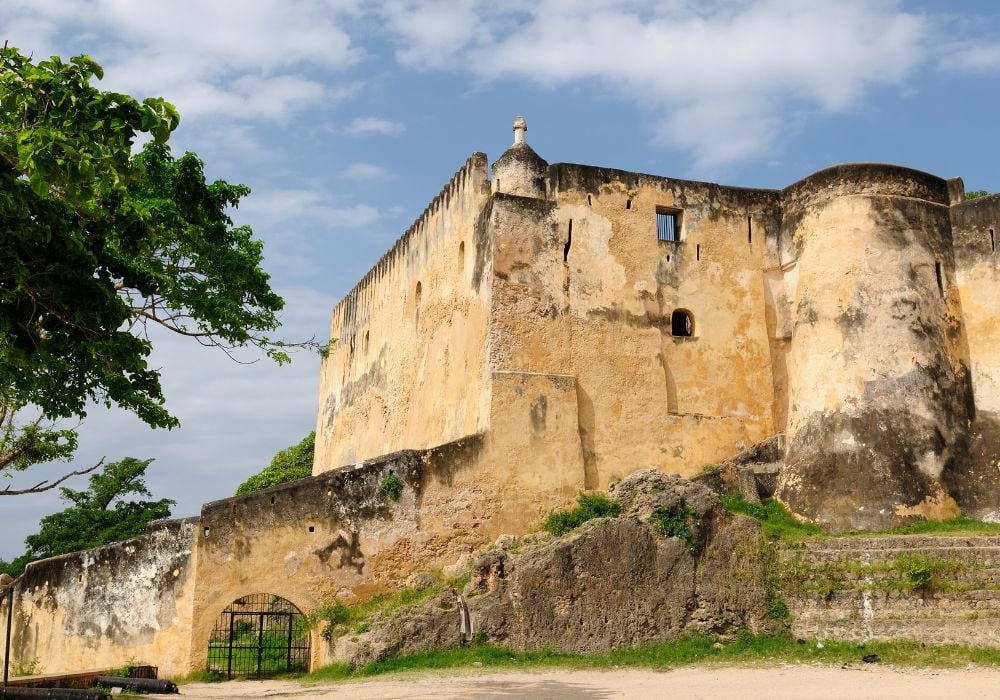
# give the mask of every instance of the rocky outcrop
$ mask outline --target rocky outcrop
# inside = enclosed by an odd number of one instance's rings
[[[758,521],[724,512],[715,493],[705,486],[652,470],[633,474],[613,488],[610,495],[622,506],[622,517],[591,520],[568,535],[527,546],[523,551],[494,549],[475,559],[463,597],[449,589],[419,608],[403,609],[389,618],[374,622],[368,631],[339,646],[337,656],[357,666],[393,654],[456,646],[462,642],[460,603],[467,601],[474,633],[482,640],[520,650],[551,648],[564,651],[595,652],[669,639],[688,632],[721,631],[747,627],[755,630],[763,625],[766,599],[763,582],[762,543]]]

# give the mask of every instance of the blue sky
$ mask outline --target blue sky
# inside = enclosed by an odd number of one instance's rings
[[[329,311],[416,217],[471,152],[483,149],[493,162],[511,142],[513,116],[526,115],[529,143],[549,162],[577,162],[743,186],[782,187],[824,166],[848,161],[884,161],[964,178],[967,188],[1000,191],[1000,12],[994,2],[643,0],[374,1],[334,0],[0,0],[0,36],[33,56],[89,54],[107,70],[102,87],[144,96],[162,96],[178,106],[183,119],[171,142],[176,152],[196,150],[211,176],[248,184],[254,191],[235,215],[265,241],[265,267],[287,302],[285,334],[291,339],[329,334]],[[168,404],[183,423],[174,431],[151,431],[129,415],[95,407],[82,425],[77,466],[127,456],[156,459],[147,476],[156,496],[176,499],[175,515],[196,514],[202,502],[230,495],[237,484],[314,427],[319,359],[301,354],[290,366],[241,365],[181,339],[164,337],[158,344],[153,363],[163,368]],[[0,499],[0,557],[15,556],[41,516],[61,508],[56,494]]]

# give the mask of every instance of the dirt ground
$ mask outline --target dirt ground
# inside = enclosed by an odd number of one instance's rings
[[[676,698],[691,700],[737,698],[741,700],[919,700],[1000,698],[1000,670],[971,667],[963,669],[891,669],[874,666],[823,666],[789,665],[772,668],[691,667],[665,672],[629,669],[602,671],[581,671],[554,669],[532,672],[478,672],[474,669],[448,672],[397,674],[390,677],[328,684],[307,684],[285,681],[241,681],[187,684],[181,688],[182,695],[194,698],[245,698],[257,700],[276,698],[351,700],[495,700],[517,698],[556,700],[602,700]]]

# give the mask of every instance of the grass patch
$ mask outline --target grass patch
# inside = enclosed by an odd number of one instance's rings
[[[404,588],[394,592],[381,594],[361,603],[347,605],[336,599],[330,600],[308,617],[312,626],[322,622],[326,623],[320,635],[328,641],[349,633],[364,633],[370,629],[373,618],[385,616],[402,607],[419,605],[448,587],[461,591],[468,582],[468,577],[442,580],[424,590]]]
[[[551,513],[542,524],[543,528],[555,536],[561,536],[571,531],[589,520],[597,518],[618,516],[621,512],[621,506],[602,493],[581,493],[577,497],[578,506],[574,508],[565,510],[558,510]]]
[[[877,654],[881,663],[902,666],[933,667],[960,667],[970,663],[992,666],[1000,665],[1000,650],[953,645],[930,646],[908,641],[856,643],[831,641],[819,643],[799,640],[787,635],[753,635],[746,633],[726,642],[716,635],[689,636],[672,641],[590,655],[551,651],[519,652],[486,644],[473,644],[469,646],[388,659],[372,663],[353,671],[344,663],[328,666],[303,677],[304,681],[333,681],[405,671],[443,670],[480,664],[483,668],[504,669],[526,669],[552,667],[595,669],[630,667],[666,670],[680,666],[704,663],[766,665],[778,663],[815,662],[835,664],[860,664],[863,655]]]
[[[189,683],[208,683],[223,682],[228,680],[226,674],[207,670],[199,670],[180,677],[170,677],[177,685],[181,685]]]
[[[874,534],[899,535],[916,534],[1000,535],[1000,523],[993,523],[975,520],[962,516],[942,521],[921,521]],[[874,533],[857,532],[848,534],[851,536],[870,536]]]
[[[737,494],[730,494],[722,496],[722,505],[731,512],[745,515],[758,519],[761,523],[763,533],[768,539],[786,541],[796,541],[821,535],[821,529],[816,524],[800,522],[779,502],[773,499],[767,499],[762,504],[750,503]]]
[[[750,516],[760,521],[764,535],[770,539],[793,542],[812,537],[836,536],[841,537],[868,537],[884,535],[902,535],[917,534],[940,535],[987,535],[1000,536],[1000,523],[992,523],[975,520],[962,516],[943,521],[920,521],[896,528],[877,532],[859,531],[846,532],[835,535],[824,535],[818,525],[798,521],[781,503],[774,499],[768,499],[759,504],[747,502],[737,494],[727,494],[722,497],[723,506],[731,512]]]

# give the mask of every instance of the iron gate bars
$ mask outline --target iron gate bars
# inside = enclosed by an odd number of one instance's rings
[[[252,594],[236,600],[223,611],[217,620],[209,641],[208,668],[210,672],[225,673],[229,679],[235,676],[262,678],[271,675],[296,671],[308,671],[310,652],[310,629],[305,616],[289,601],[273,594]]]

